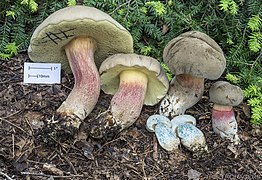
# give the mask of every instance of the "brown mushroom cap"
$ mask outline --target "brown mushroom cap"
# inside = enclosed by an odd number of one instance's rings
[[[194,31],[190,31],[180,35],[169,42],[166,46],[164,50],[163,57],[164,61],[167,65],[171,71],[173,73],[177,75],[182,74],[188,74],[202,78],[205,78],[213,80],[218,79],[222,74],[224,70],[226,65],[226,61],[222,50],[214,40],[207,35],[201,32]]]
[[[30,59],[37,62],[52,62],[61,63],[63,68],[67,72],[71,72],[71,70],[63,47],[72,39],[78,36],[84,36],[93,38],[96,41],[97,49],[95,53],[95,62],[98,67],[101,65],[102,61],[110,55],[118,53],[133,53],[133,40],[131,34],[121,25],[110,16],[107,14],[93,7],[79,6],[70,6],[56,11],[43,21],[36,29],[32,35],[28,52]]]
[[[105,93],[110,94],[115,94],[118,89],[120,81],[119,76],[122,71],[127,70],[131,70],[138,71],[143,73],[147,76],[148,80],[146,96],[145,97],[144,104],[149,105],[154,105],[160,101],[166,94],[168,90],[169,86],[169,82],[165,73],[161,67],[160,63],[156,59],[146,56],[139,55],[135,54],[115,54],[115,55],[108,57],[102,64],[99,70],[101,77],[101,88]]]
[[[209,91],[210,101],[214,102],[216,104],[230,106],[236,106],[240,104],[243,100],[243,93],[240,87],[233,85],[228,82],[222,81],[218,81],[212,85]]]

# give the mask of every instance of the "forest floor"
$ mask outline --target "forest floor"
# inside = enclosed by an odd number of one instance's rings
[[[0,179],[27,179],[47,180],[56,179],[106,179],[110,180],[125,179],[163,179],[190,179],[194,180],[201,179],[262,179],[262,145],[261,140],[262,128],[252,126],[249,121],[250,117],[249,107],[244,103],[234,108],[238,125],[241,143],[237,146],[219,138],[212,130],[211,123],[211,109],[213,104],[209,102],[207,91],[213,81],[205,81],[205,92],[201,100],[193,107],[189,109],[186,113],[194,116],[197,120],[197,126],[205,135],[209,152],[201,157],[196,157],[182,146],[175,152],[167,152],[159,146],[154,133],[148,132],[145,127],[146,121],[149,116],[158,113],[158,105],[152,107],[144,106],[141,115],[134,125],[111,140],[107,141],[90,138],[84,125],[73,138],[65,133],[60,136],[55,129],[50,128],[53,116],[56,110],[66,98],[73,86],[73,76],[62,73],[62,83],[58,85],[49,85],[23,84],[23,65],[25,61],[29,61],[27,55],[22,54],[8,61],[0,60]],[[85,121],[86,124],[95,120],[96,116],[108,108],[112,96],[102,93],[95,108]],[[51,136],[57,134],[59,138]]]

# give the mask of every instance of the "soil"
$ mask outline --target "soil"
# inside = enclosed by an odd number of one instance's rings
[[[262,128],[253,126],[249,123],[250,117],[249,107],[244,103],[234,108],[238,124],[241,143],[237,145],[233,145],[229,142],[220,138],[212,131],[211,122],[211,109],[213,105],[209,100],[207,92],[213,81],[205,81],[205,92],[202,98],[196,105],[189,109],[186,113],[194,116],[197,120],[197,126],[205,135],[209,152],[200,157],[193,154],[180,145],[178,151],[170,152],[165,151],[158,143],[154,133],[148,132],[145,127],[146,121],[149,116],[158,113],[158,105],[152,107],[144,106],[140,116],[134,125],[111,139],[92,139],[89,135],[87,126],[96,120],[97,115],[107,110],[112,96],[101,93],[97,106],[84,122],[79,131],[73,133],[62,127],[56,128],[56,110],[65,99],[72,89],[74,81],[72,75],[62,73],[62,83],[58,85],[51,85],[23,84],[23,64],[30,61],[26,54],[21,54],[8,61],[0,60],[0,179],[38,179],[42,180],[61,179],[131,179],[190,179],[194,180],[201,179],[262,179],[262,145],[261,140]]]

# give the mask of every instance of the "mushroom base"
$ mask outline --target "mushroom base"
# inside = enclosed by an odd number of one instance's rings
[[[161,115],[163,115],[170,118],[171,119],[176,116],[184,114],[187,109],[195,105],[201,98],[203,94],[204,90],[204,79],[189,75],[185,74],[181,74],[174,77],[170,83],[170,88],[167,94],[163,100],[161,102],[159,111]]]
[[[120,73],[120,82],[118,91],[116,92],[111,101],[110,107],[108,112],[104,116],[104,118],[100,119],[99,125],[92,128],[91,132],[91,136],[96,138],[100,138],[104,136],[108,136],[108,134],[113,135],[117,134],[121,131],[129,127],[136,121],[140,114],[142,109],[147,88],[147,81],[148,81],[147,77],[144,73],[130,70],[127,70]]]
[[[67,123],[71,126],[78,128],[82,120],[84,120],[93,109],[97,103],[100,92],[100,80],[98,71],[94,61],[94,54],[96,46],[94,40],[90,38],[86,37],[79,37],[72,40],[66,45],[65,49],[69,62],[71,68],[74,76],[75,82],[74,86],[71,92],[67,98],[62,104],[57,111],[60,114],[64,117],[69,117],[70,120]]]
[[[213,131],[217,134],[223,139],[228,139],[233,142],[237,144],[239,143],[239,138],[237,134],[238,129],[237,122],[235,118],[235,115],[231,106],[227,106],[215,105],[214,106],[212,110],[212,123]]]

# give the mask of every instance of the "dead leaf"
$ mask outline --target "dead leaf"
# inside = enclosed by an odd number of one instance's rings
[[[250,107],[245,103],[243,103],[242,109],[244,113],[247,118],[250,118]]]
[[[39,129],[43,127],[44,126],[44,122],[42,121],[43,115],[41,113],[34,111],[31,111],[27,112],[24,116],[24,117],[30,124],[33,129]]]
[[[235,159],[239,154],[239,152],[236,146],[233,145],[235,144],[230,144],[227,146],[227,150],[228,148],[234,155],[235,153]]]
[[[165,34],[167,33],[169,29],[167,25],[165,23],[162,27],[162,33]]]

